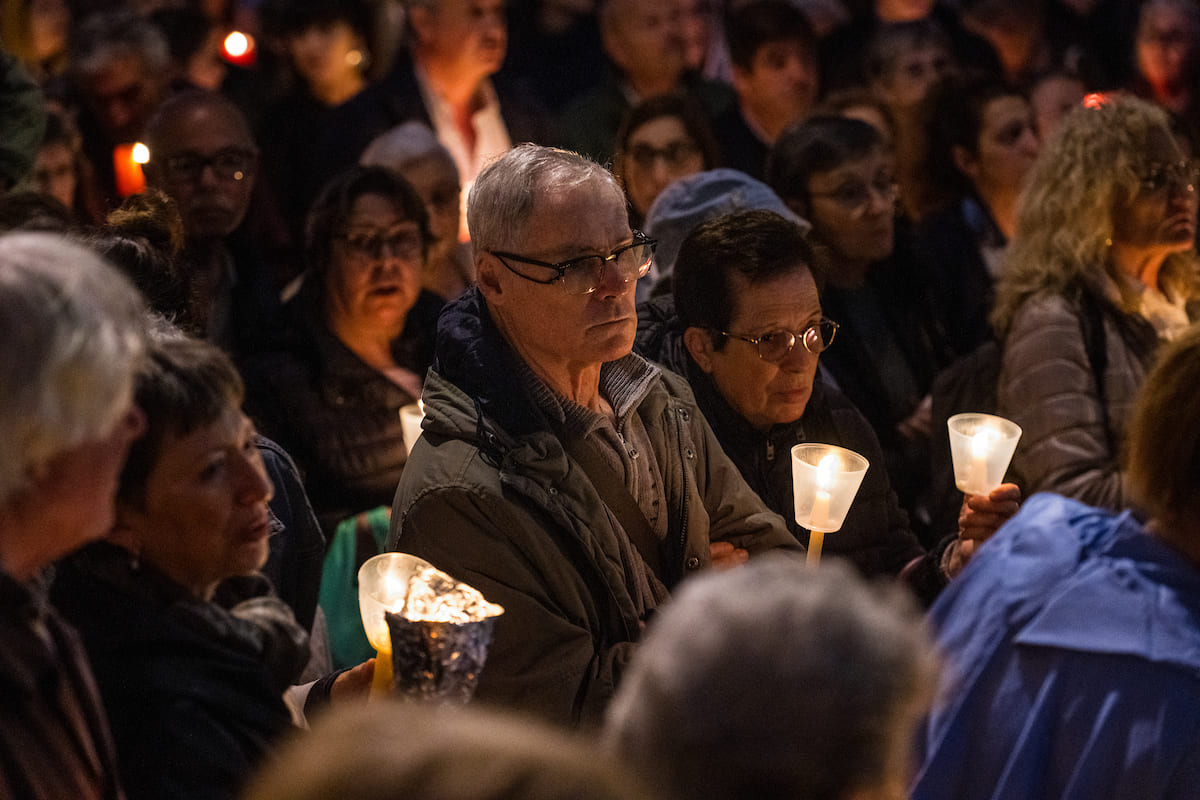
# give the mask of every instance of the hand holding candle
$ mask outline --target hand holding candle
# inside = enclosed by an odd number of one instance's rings
[[[1021,434],[1021,429],[1009,420],[986,414],[969,413],[955,415],[948,420],[950,442],[956,485],[963,493],[971,495],[987,495],[1001,484]]]
[[[821,444],[801,444],[792,448],[794,510],[797,523],[811,532],[809,542],[809,564],[819,562],[824,533],[838,531],[842,525],[869,465],[866,459],[854,452],[837,446]]]

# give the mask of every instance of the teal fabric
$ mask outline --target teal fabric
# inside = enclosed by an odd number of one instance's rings
[[[326,554],[318,602],[327,619],[331,655],[334,667],[338,669],[357,665],[374,656],[375,652],[367,639],[359,610],[357,572],[364,560],[383,551],[389,529],[390,509],[382,506],[340,522]],[[357,532],[360,519],[367,525],[375,543],[375,552],[359,554],[357,550]]]

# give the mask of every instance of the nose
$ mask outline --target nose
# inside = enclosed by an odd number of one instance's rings
[[[238,477],[237,498],[243,505],[250,505],[261,502],[269,502],[274,493],[274,488],[267,474],[258,450],[255,447],[253,451],[243,454]]]
[[[602,273],[600,282],[596,289],[595,294],[602,297],[611,298],[619,297],[629,292],[636,283],[636,280],[625,280],[618,271],[615,260],[605,262]]]
[[[797,339],[793,346],[778,363],[779,369],[793,373],[805,372],[819,357],[807,350],[801,340]]]

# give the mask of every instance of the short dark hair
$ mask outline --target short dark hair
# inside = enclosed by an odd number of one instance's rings
[[[791,0],[754,0],[743,5],[736,5],[726,16],[725,34],[732,64],[740,69],[748,71],[752,69],[755,55],[762,46],[770,42],[795,40],[815,55],[817,47],[817,38],[807,15]]]
[[[882,134],[873,126],[860,120],[839,116],[829,115],[812,117],[789,126],[777,139],[770,152],[766,166],[766,182],[784,202],[800,200],[807,206],[808,182],[814,174],[832,170],[850,161],[856,161],[885,146]]]
[[[366,42],[371,39],[374,27],[372,6],[364,0],[279,0],[271,4],[271,26],[280,36],[287,37],[300,33],[309,28],[340,21],[345,23]]]
[[[139,509],[144,502],[146,483],[158,460],[166,436],[184,436],[218,419],[229,407],[240,408],[244,394],[243,382],[229,356],[213,344],[188,336],[161,318],[154,325],[146,358],[135,376],[134,400],[145,416],[146,426],[144,434],[132,444],[118,483],[117,502]]]
[[[356,201],[364,195],[380,195],[392,202],[399,216],[417,223],[421,237],[423,254],[427,252],[432,236],[430,232],[428,214],[418,193],[404,178],[394,171],[382,166],[355,166],[335,177],[325,185],[310,209],[307,219],[305,240],[309,274],[306,280],[315,282],[311,289],[323,295],[324,276],[332,259],[333,243],[342,233]]]
[[[631,107],[623,118],[616,137],[617,163],[622,153],[627,150],[629,138],[646,123],[660,118],[671,117],[678,119],[688,135],[700,149],[705,170],[716,168],[721,161],[719,147],[712,129],[712,124],[697,101],[681,93],[670,93],[647,98]]]
[[[962,194],[972,191],[971,180],[956,167],[953,155],[954,147],[961,147],[973,154],[978,154],[979,137],[982,131],[985,112],[990,103],[1001,98],[1014,97],[1028,100],[1025,93],[996,76],[984,73],[942,80],[931,93],[931,113],[926,130],[928,139],[925,176],[930,185]]]
[[[752,210],[733,213],[702,223],[689,234],[682,244],[674,267],[672,280],[676,313],[682,326],[721,330],[727,330],[732,318],[736,295],[735,274],[745,283],[756,284],[802,269],[814,274],[818,271],[817,256],[797,223],[770,211]],[[717,338],[714,347],[720,350],[724,345],[724,338]]]

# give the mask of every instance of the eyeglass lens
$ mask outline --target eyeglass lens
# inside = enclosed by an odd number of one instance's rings
[[[797,338],[794,333],[786,331],[775,331],[759,337],[758,346],[760,356],[763,360],[774,362],[782,359],[790,352],[797,342]],[[829,347],[836,333],[837,327],[831,320],[821,320],[805,329],[800,335],[802,344],[807,351],[815,355],[819,354]]]
[[[179,181],[195,181],[200,179],[206,167],[211,167],[218,178],[226,180],[242,181],[253,165],[254,153],[239,149],[224,149],[210,156],[192,152],[179,153],[168,157],[165,162],[165,169],[171,179]]]
[[[637,241],[619,249],[607,258],[599,256],[587,256],[565,263],[563,267],[562,282],[565,290],[571,294],[586,294],[595,290],[603,280],[605,265],[611,261],[622,281],[627,283],[645,275],[649,268],[653,252],[653,244],[643,241]]]
[[[677,167],[697,153],[697,146],[689,140],[679,140],[670,143],[660,149],[647,144],[635,144],[630,149],[630,156],[637,166],[643,169],[651,169],[657,159],[661,159],[670,167]]]
[[[1200,163],[1189,160],[1166,164],[1156,163],[1148,165],[1141,179],[1141,184],[1146,191],[1152,193],[1162,193],[1172,188],[1194,193],[1197,182],[1200,178]]]
[[[419,232],[409,229],[401,229],[389,232],[355,232],[342,237],[349,249],[357,255],[367,258],[378,258],[383,257],[385,246],[390,253],[402,258],[412,258],[420,252],[422,242]]]

